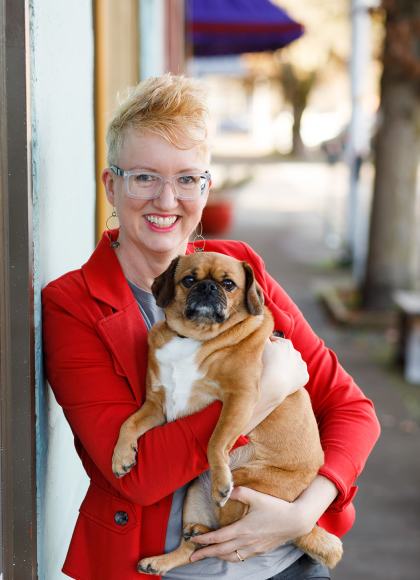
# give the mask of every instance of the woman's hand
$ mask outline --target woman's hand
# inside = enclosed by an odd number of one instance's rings
[[[231,499],[239,500],[250,505],[249,513],[241,520],[218,530],[194,538],[194,542],[202,544],[212,544],[195,552],[190,560],[194,561],[209,557],[215,557],[232,562],[239,562],[238,557],[235,552],[237,549],[242,559],[244,559],[273,550],[291,539],[298,537],[312,528],[311,523],[306,522],[296,503],[289,503],[269,495],[264,494],[245,487],[238,487],[232,492]]]
[[[263,353],[262,360],[263,364],[262,383],[263,389],[268,388],[275,389],[282,402],[282,400],[305,385],[308,381],[309,377],[306,364],[303,360],[300,352],[296,350],[290,340],[272,335],[266,343]]]
[[[322,476],[318,476],[294,503],[290,503],[245,487],[238,487],[233,490],[231,498],[249,504],[249,511],[245,517],[234,523],[215,531],[194,538],[194,542],[207,545],[192,555],[191,561],[196,561],[208,557],[215,557],[232,562],[239,562],[238,557],[235,552],[237,550],[243,559],[270,551],[285,543],[311,531],[317,521],[337,495],[337,489],[331,481]]]
[[[273,336],[266,343],[262,357],[263,369],[261,377],[260,390],[260,397],[253,414],[252,418],[244,431],[245,434],[250,432],[270,414],[286,397],[305,385],[308,381],[309,377],[306,364],[303,360],[300,353],[293,346],[291,341]]]

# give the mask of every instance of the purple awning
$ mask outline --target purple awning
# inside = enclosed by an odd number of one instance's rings
[[[303,33],[303,26],[289,17],[286,12],[268,0],[187,0],[187,39],[192,49],[193,56],[210,56],[240,54],[246,52],[258,52],[275,50],[285,46],[300,37]]]

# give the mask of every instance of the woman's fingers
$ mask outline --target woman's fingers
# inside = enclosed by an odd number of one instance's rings
[[[273,380],[279,373],[279,369],[281,369],[280,377],[277,381],[280,388],[285,389],[287,394],[291,393],[305,385],[308,381],[309,377],[306,364],[303,360],[300,352],[296,350],[290,340],[271,336],[265,347],[262,358],[264,368],[268,370],[270,379]],[[270,370],[275,371],[274,374]]]
[[[257,552],[250,552],[248,548],[243,547],[239,547],[238,549],[224,556],[220,556],[220,559],[234,563],[240,563],[252,557],[257,555]]]
[[[209,545],[210,544],[219,544],[224,542],[228,542],[232,540],[237,537],[238,533],[238,526],[240,530],[239,521],[232,524],[211,532],[194,537],[194,543]]]
[[[243,520],[239,520],[239,521],[214,531],[194,537],[194,542],[207,545],[220,543],[229,541],[237,537],[243,527]],[[257,503],[259,499],[259,492],[245,487],[239,486],[234,488],[230,497],[234,499],[250,505]]]
[[[231,561],[232,554],[236,556],[235,550],[238,549],[243,557],[242,552],[246,553],[243,546],[241,552],[238,546],[238,542],[236,539],[227,542],[214,544],[198,550],[190,557],[192,562],[200,560],[205,558],[212,557],[216,557],[230,561]]]
[[[254,544],[256,539],[254,535],[250,533],[249,527],[243,519],[232,524],[211,532],[195,537],[194,542],[201,544],[206,544],[206,547],[198,550],[192,555],[191,561],[196,561],[208,557],[218,557],[225,560],[231,561],[241,561],[236,555],[235,549],[239,551],[242,558],[246,559],[257,553],[254,549],[248,549]],[[231,498],[250,505],[251,510],[253,505],[258,504],[260,494],[254,490],[240,486],[233,489]]]

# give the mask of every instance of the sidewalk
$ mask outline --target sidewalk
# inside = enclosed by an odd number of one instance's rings
[[[255,179],[237,194],[234,227],[227,237],[245,240],[262,255],[271,274],[283,285],[300,307],[315,330],[338,355],[343,365],[374,403],[382,426],[382,436],[369,459],[366,469],[358,481],[359,492],[356,498],[357,522],[344,541],[345,556],[333,574],[333,578],[343,580],[419,580],[420,526],[420,388],[405,384],[398,372],[390,366],[390,350],[382,334],[335,326],[317,301],[316,288],[320,281],[334,279],[336,272],[328,265],[334,257],[334,251],[325,246],[331,224],[335,227],[341,223],[345,187],[345,173],[317,164],[282,163],[255,165]]]

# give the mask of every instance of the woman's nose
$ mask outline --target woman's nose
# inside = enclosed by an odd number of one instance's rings
[[[167,209],[175,207],[178,205],[178,200],[177,200],[173,186],[168,180],[163,185],[162,190],[159,197],[155,199],[155,203],[158,207]]]

